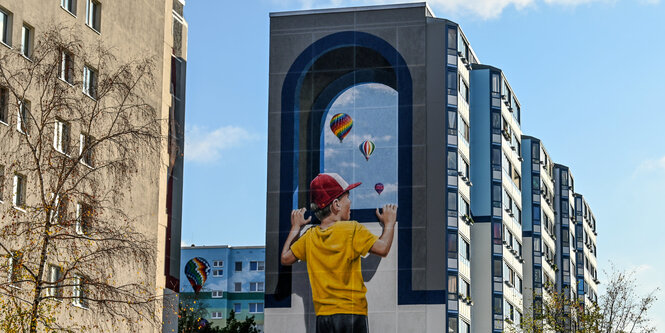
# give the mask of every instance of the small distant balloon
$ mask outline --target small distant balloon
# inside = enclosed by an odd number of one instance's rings
[[[376,192],[380,195],[382,193],[384,189],[384,185],[382,183],[378,183],[374,185],[376,186],[374,187]]]
[[[210,266],[208,262],[203,258],[199,257],[195,257],[187,262],[185,269],[185,274],[193,288],[196,294],[200,291],[204,284],[210,271]]]
[[[361,152],[368,162],[370,156],[373,152],[375,149],[375,145],[372,141],[368,140],[364,140],[360,145],[359,148]]]
[[[343,113],[339,113],[334,115],[331,119],[330,123],[330,127],[332,131],[339,139],[341,143],[344,138],[348,135],[353,125],[353,121],[351,117],[347,114]]]

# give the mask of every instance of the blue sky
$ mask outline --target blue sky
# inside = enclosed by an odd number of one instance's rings
[[[542,139],[553,160],[572,168],[576,190],[585,196],[598,220],[598,251],[599,269],[608,268],[610,260],[622,268],[636,269],[641,291],[665,286],[664,244],[665,220],[662,211],[665,187],[665,111],[661,100],[665,90],[665,5],[659,0],[449,0],[428,2],[437,17],[448,18],[460,24],[481,62],[502,68],[522,105],[522,131]],[[201,1],[187,1],[185,13],[189,26],[186,130],[187,138],[184,186],[183,243],[202,245],[264,245],[266,175],[269,12],[287,10],[387,3],[383,1],[319,1],[311,0]],[[665,301],[659,301],[652,313],[652,318],[665,318]],[[660,319],[659,328],[665,330],[665,319]]]

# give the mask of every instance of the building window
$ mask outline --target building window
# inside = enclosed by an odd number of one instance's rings
[[[499,98],[500,96],[500,78],[499,74],[493,73],[491,76],[491,93],[493,98]]]
[[[77,206],[76,219],[76,223],[75,230],[77,234],[82,235],[89,235],[91,226],[92,226],[93,209],[91,205],[84,203],[78,203]]]
[[[456,95],[457,93],[457,74],[456,70],[448,70],[447,73],[447,91],[448,95]]]
[[[458,116],[456,111],[452,110],[447,111],[448,117],[448,134],[453,135],[457,135],[457,120]]]
[[[52,223],[57,224],[65,220],[66,215],[68,200],[66,196],[61,197],[60,195],[56,195],[54,202],[54,207],[51,212],[51,219]]]
[[[8,278],[8,282],[12,285],[17,282],[18,282],[21,277],[22,253],[15,251],[10,253],[8,264],[8,270],[7,274]]]
[[[94,160],[94,156],[92,144],[94,140],[90,135],[81,132],[80,137],[80,143],[79,147],[80,161],[89,167],[93,167]]]
[[[4,9],[0,9],[0,41],[7,45],[11,45],[11,38],[12,30],[11,32],[12,20],[12,14]]]
[[[60,152],[64,154],[69,154],[70,132],[70,127],[69,123],[64,121],[60,119],[56,119],[54,129],[54,140],[53,144],[55,149]]]
[[[468,85],[460,75],[459,80],[459,88],[460,94],[464,100],[465,101],[468,103],[469,101],[469,89]]]
[[[465,239],[461,238],[461,240],[459,243],[460,248],[459,251],[461,257],[465,259],[470,260],[470,245]]]
[[[234,303],[234,312],[236,313],[240,313],[242,308],[241,307],[241,303]]]
[[[234,291],[237,292],[241,292],[242,290],[242,283],[240,282],[235,282],[234,285]]]
[[[265,269],[265,265],[264,261],[250,261],[250,271],[264,271]]]
[[[460,283],[459,294],[464,298],[470,297],[470,284],[466,281],[464,279],[460,279]]]
[[[26,191],[27,181],[26,176],[19,174],[14,174],[13,198],[13,203],[14,207],[24,208],[26,203]]]
[[[34,34],[34,29],[25,23],[24,23],[22,28],[21,49],[21,54],[27,58],[31,57],[32,53]]]
[[[76,15],[76,0],[61,0],[61,7],[69,12],[74,15]]]
[[[264,311],[264,304],[262,303],[249,303],[249,312],[252,313],[263,313]]]
[[[62,268],[58,266],[54,265],[48,265],[47,271],[46,282],[48,283],[48,287],[46,287],[46,295],[53,297],[58,298],[62,297]]]
[[[5,170],[4,165],[0,165],[0,203],[4,201],[4,194]]]
[[[212,291],[211,296],[213,298],[223,298],[223,291],[219,290],[220,291]]]
[[[242,262],[238,261],[236,261],[235,264],[235,271],[237,272],[242,271]]]
[[[75,83],[74,82],[74,58],[72,54],[67,51],[63,50],[60,53],[59,77],[59,78],[71,84]]]
[[[452,317],[452,316],[448,318],[448,328],[447,332],[450,333],[457,333],[458,331],[458,317]]]
[[[86,5],[86,24],[98,32],[100,32],[101,22],[101,4],[94,0],[87,0]]]
[[[213,275],[213,277],[222,277],[223,275],[223,269],[216,269],[212,271]]]
[[[18,114],[17,119],[17,130],[23,134],[27,134],[29,129],[30,113],[30,107],[31,103],[27,99],[19,102]]]
[[[460,129],[462,137],[463,137],[467,144],[469,143],[470,139],[470,130],[469,126],[465,120],[461,118],[460,126],[462,128]]]
[[[213,261],[213,267],[221,267],[219,268],[223,267],[223,261],[221,260],[215,260],[217,261]]]
[[[456,232],[450,232],[446,235],[448,235],[447,240],[447,248],[448,258],[455,259],[458,257],[458,247],[457,243],[458,239],[458,236]]]
[[[83,71],[83,92],[92,98],[96,98],[97,78],[97,71],[90,66],[86,65]]]
[[[3,124],[8,124],[9,120],[8,120],[9,98],[9,92],[7,88],[5,87],[0,87],[0,122],[5,123]]]
[[[84,277],[80,275],[75,275],[74,279],[73,288],[73,298],[72,303],[77,306],[85,308],[89,307],[88,306],[88,298],[85,281]]]
[[[223,317],[223,316],[222,312],[211,312],[211,318],[214,319],[222,319]]]
[[[264,282],[251,282],[250,285],[250,291],[253,292],[260,292],[264,291]]]

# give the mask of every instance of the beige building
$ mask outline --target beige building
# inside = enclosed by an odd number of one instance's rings
[[[123,197],[115,206],[130,216],[137,230],[152,242],[154,263],[150,263],[152,271],[135,273],[122,267],[123,260],[132,264],[132,257],[118,258],[119,266],[107,267],[112,271],[109,277],[128,283],[140,283],[154,291],[157,298],[156,315],[163,322],[155,327],[145,324],[141,330],[146,332],[159,331],[170,332],[177,329],[177,294],[181,277],[179,276],[184,134],[185,82],[187,50],[187,23],[183,17],[184,0],[148,1],[116,0],[0,0],[0,56],[13,52],[21,52],[29,62],[31,55],[38,51],[43,33],[54,27],[61,27],[80,38],[82,51],[92,53],[100,44],[109,50],[118,63],[129,63],[138,59],[152,58],[155,69],[151,71],[155,84],[143,98],[156,111],[156,116],[160,121],[160,149],[141,155],[138,170],[120,187]],[[5,140],[0,148],[0,226],[5,226],[25,214],[21,206],[37,206],[39,187],[36,177],[28,171],[18,171],[12,162],[11,147],[19,139]],[[80,94],[88,94],[93,104],[96,92],[94,86],[103,75],[104,68],[94,68],[80,62],[76,55],[63,54],[60,78],[70,84]],[[7,89],[0,87],[0,136],[16,138],[15,133],[22,132],[21,115],[29,104],[18,102]],[[54,149],[61,152],[69,146],[72,157],[83,151],[84,143],[94,136],[83,132],[83,126],[73,121],[69,124],[56,119],[50,133],[54,133]],[[99,317],[95,311],[84,311],[94,307],[93,301],[85,306],[75,300],[72,304],[62,301],[57,310],[58,318],[105,322],[109,318]],[[76,233],[82,235],[83,226],[79,225],[86,207],[72,198],[70,204],[62,208],[77,219]],[[16,258],[2,250],[1,279],[11,279]],[[45,279],[65,275],[61,268],[49,264],[44,270]],[[81,288],[77,289],[77,280],[71,288],[64,284],[61,295],[81,295]],[[28,94],[34,111],[41,98],[29,90]],[[93,153],[100,165],[107,153],[99,149]],[[0,236],[0,244],[15,244],[16,240],[4,239]],[[99,325],[98,331],[108,331],[110,326]],[[66,145],[62,147],[62,134],[69,138]],[[124,331],[122,324],[114,324],[117,331]],[[81,163],[85,164],[90,156],[81,157]],[[6,294],[5,289],[1,288],[0,301]],[[55,291],[45,290],[46,295]]]

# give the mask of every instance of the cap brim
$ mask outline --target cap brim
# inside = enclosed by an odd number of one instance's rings
[[[361,185],[362,184],[361,182],[357,182],[357,183],[352,184],[347,187],[344,191],[345,192],[347,192]]]

